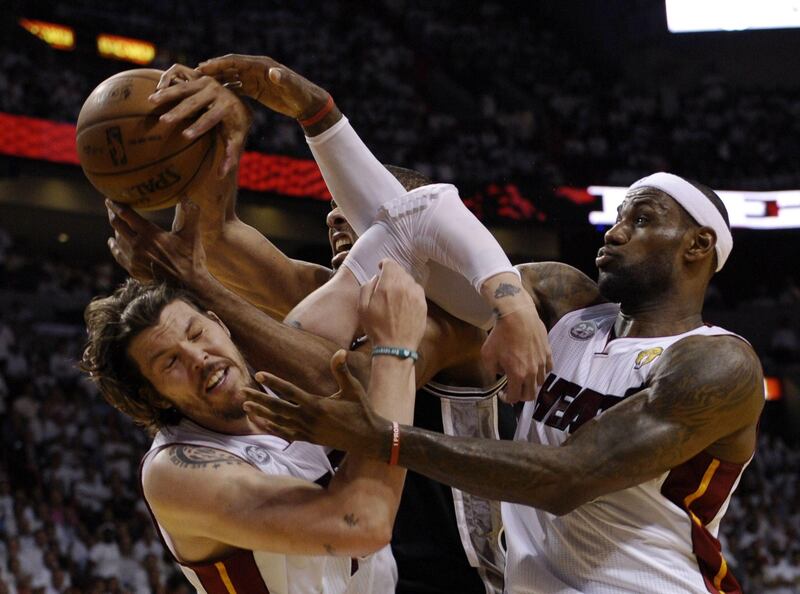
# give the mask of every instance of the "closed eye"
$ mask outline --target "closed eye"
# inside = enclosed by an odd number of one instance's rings
[[[190,341],[195,341],[201,337],[204,331],[202,328],[201,329],[193,333],[189,336]]]
[[[166,364],[164,368],[165,372],[172,368],[176,361],[177,357],[173,355],[169,359]]]

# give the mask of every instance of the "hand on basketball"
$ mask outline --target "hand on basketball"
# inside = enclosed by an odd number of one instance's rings
[[[184,65],[176,64],[165,71],[158,84],[156,92],[149,99],[157,106],[176,104],[159,118],[164,122],[173,122],[196,117],[194,123],[185,129],[183,133],[187,138],[196,138],[207,132],[219,124],[219,134],[224,144],[225,154],[217,172],[219,177],[224,177],[236,168],[251,122],[251,113],[243,101],[213,77],[204,75],[199,72]]]
[[[381,261],[379,273],[369,282],[362,286],[358,306],[361,325],[371,340],[373,345],[399,347],[416,350],[425,332],[427,316],[427,306],[423,288],[398,264],[392,260],[386,259]]]
[[[114,259],[133,277],[141,281],[162,280],[177,282],[193,287],[197,280],[211,274],[207,271],[205,254],[198,231],[200,214],[199,208],[188,200],[184,200],[181,204],[184,214],[182,220],[176,224],[171,232],[166,231],[142,217],[128,206],[106,200],[109,220],[114,231],[114,237],[108,239],[108,245]]]
[[[295,119],[304,119],[314,114],[324,105],[328,98],[328,94],[325,90],[269,57],[229,54],[200,63],[197,69],[200,73],[217,78],[228,84],[240,83],[237,91],[261,103],[272,110]]]
[[[310,394],[291,383],[264,372],[256,373],[256,379],[281,396],[280,398],[249,388],[243,389],[248,399],[243,406],[251,422],[262,431],[276,435],[288,441],[305,441],[348,451],[364,451],[380,444],[380,428],[388,424],[370,408],[365,390],[361,384],[351,373],[346,363],[346,351],[338,350],[331,359],[331,371],[339,386],[339,391],[329,397]]]

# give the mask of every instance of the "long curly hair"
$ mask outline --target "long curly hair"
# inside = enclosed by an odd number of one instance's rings
[[[84,313],[88,337],[80,365],[81,370],[87,373],[109,403],[152,433],[161,427],[178,423],[183,416],[170,402],[160,395],[145,377],[128,353],[128,348],[132,340],[145,329],[155,326],[164,307],[176,300],[181,300],[202,311],[199,301],[193,294],[185,290],[171,287],[164,283],[142,283],[133,279],[129,279],[111,295],[91,300]]]

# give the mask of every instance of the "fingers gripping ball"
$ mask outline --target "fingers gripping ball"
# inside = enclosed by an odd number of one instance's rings
[[[81,165],[87,178],[101,193],[115,201],[125,203],[140,210],[153,210],[170,207],[184,194],[203,167],[211,166],[214,156],[214,130],[191,140],[182,135],[183,130],[191,124],[190,120],[167,123],[159,121],[159,116],[169,110],[173,105],[154,107],[148,98],[155,90],[162,72],[154,69],[136,69],[119,73],[107,79],[94,89],[83,105],[77,122],[77,146]]]

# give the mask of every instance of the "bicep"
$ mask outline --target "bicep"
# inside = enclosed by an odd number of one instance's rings
[[[256,229],[237,219],[227,223],[223,232],[206,250],[209,269],[224,285],[275,318],[281,319],[307,295],[320,286],[330,277],[330,271],[322,266],[289,258]]]
[[[559,319],[567,313],[575,310],[604,302],[596,283],[587,276],[575,268],[559,262],[538,262],[518,265],[523,281],[523,285],[532,297],[542,320],[548,329],[552,328]]]
[[[368,538],[363,538],[358,523],[353,527],[353,519],[361,512],[356,502],[348,502],[350,509],[337,494],[310,481],[282,475],[266,475],[233,455],[215,449],[178,446],[161,453],[144,478],[144,491],[157,517],[169,532],[178,536],[204,538],[239,548],[302,555],[340,554],[353,556],[367,554],[376,548]]]
[[[690,337],[674,345],[664,354],[649,386],[605,412],[602,416],[586,424],[563,444],[564,454],[573,460],[574,474],[581,483],[586,500],[652,479],[688,460],[722,440],[755,425],[763,405],[763,381],[757,357],[742,340],[726,337]],[[743,462],[751,455],[754,444],[746,443],[728,451],[732,462]]]

